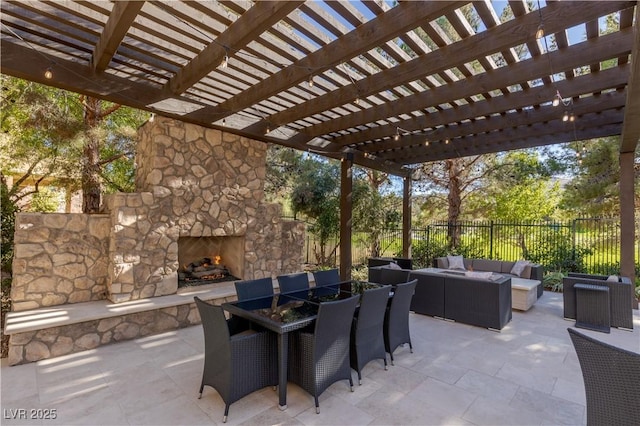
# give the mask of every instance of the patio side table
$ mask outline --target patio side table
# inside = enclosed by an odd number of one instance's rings
[[[588,329],[601,332],[610,333],[610,323],[611,321],[609,295],[609,288],[606,286],[579,283],[574,286],[576,297],[576,327]]]

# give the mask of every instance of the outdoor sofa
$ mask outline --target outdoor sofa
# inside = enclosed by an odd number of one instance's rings
[[[504,275],[493,280],[465,276],[463,271],[447,273],[428,272],[420,270],[401,269],[398,265],[387,264],[369,267],[368,281],[390,285],[395,285],[416,279],[417,283],[411,304],[410,310],[414,312],[487,328],[500,330],[512,319],[511,288],[511,277]]]
[[[523,268],[521,275],[514,275],[512,271],[516,262],[484,259],[471,259],[463,258],[463,262],[466,270],[470,270],[478,272],[493,272],[512,277],[518,277],[524,279],[536,280],[540,282],[536,290],[537,299],[541,297],[544,289],[542,284],[544,272],[544,269],[542,265],[530,263]],[[449,262],[447,257],[439,257],[434,260],[434,267],[442,269],[449,269]]]

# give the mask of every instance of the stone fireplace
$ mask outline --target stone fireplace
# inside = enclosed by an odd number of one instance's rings
[[[270,277],[301,270],[303,261],[304,225],[300,222],[282,220],[280,204],[269,204],[264,201],[264,183],[266,172],[266,144],[235,135],[158,116],[140,127],[136,161],[136,192],[111,194],[105,197],[102,214],[19,214],[16,222],[14,270],[12,289],[13,307],[15,311],[105,299],[118,303],[153,297],[176,294],[181,266],[203,257],[220,256],[233,277],[240,279]]]
[[[91,349],[101,345],[169,331],[199,323],[200,318],[193,299],[194,294],[217,305],[235,299],[235,291],[229,282],[178,290],[178,279],[183,265],[217,257],[234,278],[245,279],[270,277],[303,270],[304,224],[281,219],[281,205],[264,203],[267,145],[246,138],[161,117],[139,128],[136,176],[136,192],[111,194],[105,197],[102,214],[19,213],[16,218],[12,289],[12,312],[8,313],[6,331],[9,336],[9,364],[14,365]]]

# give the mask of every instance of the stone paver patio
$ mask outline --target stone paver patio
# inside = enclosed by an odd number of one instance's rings
[[[436,425],[440,424],[515,425],[585,424],[585,396],[580,368],[566,329],[574,324],[562,319],[562,294],[546,292],[532,309],[523,313],[514,310],[512,321],[500,333],[411,313],[411,331],[414,344],[414,354],[404,346],[396,351],[396,364],[385,371],[380,363],[372,362],[365,369],[362,385],[350,393],[346,382],[335,383],[320,398],[320,415],[315,414],[313,398],[294,385],[289,384],[287,411],[277,409],[277,395],[270,387],[254,393],[231,405],[228,424],[266,425],[281,424],[399,424]],[[3,358],[0,372],[2,384],[2,424],[161,425],[221,424],[224,404],[216,392],[207,386],[201,400],[197,399],[203,360],[203,339],[201,325],[176,331],[106,346],[96,349],[10,368]],[[634,332],[612,329],[611,334],[583,331],[609,343],[640,352],[640,314],[634,309]],[[39,409],[56,409],[56,420],[10,419],[16,409]]]

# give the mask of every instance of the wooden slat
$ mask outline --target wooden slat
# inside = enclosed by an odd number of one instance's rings
[[[278,2],[260,1],[245,13],[224,32],[171,78],[168,85],[172,93],[181,94],[198,81],[218,66],[225,56],[231,56],[236,52],[241,50],[249,43],[277,22],[297,8],[303,2],[295,1]]]
[[[538,23],[537,15],[528,14],[518,20],[514,20],[473,36],[466,41],[457,43],[446,48],[437,50],[426,56],[417,58],[412,61],[374,75],[364,81],[358,82],[358,91],[352,84],[316,98],[313,102],[281,112],[270,118],[272,123],[288,123],[310,115],[318,113],[353,100],[359,96],[374,94],[381,91],[418,78],[427,74],[433,74],[454,67],[458,64],[470,61],[480,55],[487,55],[499,50],[504,50],[530,39]],[[548,6],[557,12],[551,15],[545,23],[545,28],[555,31],[580,23],[582,19],[596,17],[620,7],[628,6],[629,2],[595,2],[574,4],[574,3],[553,3]]]
[[[619,133],[623,117],[623,112],[614,110],[601,114],[593,114],[581,122],[575,122],[576,127],[574,134],[573,123],[564,122],[560,120],[523,127],[508,129],[498,132],[453,140],[447,145],[430,145],[430,150],[406,150],[402,150],[378,156],[382,159],[389,159],[402,164],[409,164],[435,161],[455,157],[464,157],[540,145],[531,145],[531,139],[542,145],[546,145],[576,140],[577,141],[600,136],[600,129],[606,129],[605,134],[609,135]],[[548,143],[542,143],[545,139]]]
[[[307,80],[309,76],[323,71],[355,56],[361,52],[374,48],[378,44],[414,27],[416,23],[453,6],[449,3],[439,2],[428,3],[414,2],[403,2],[380,17],[365,24],[328,45],[324,48],[310,54],[294,65],[255,85],[238,96],[219,105],[213,113],[223,116],[248,107],[291,86]],[[330,108],[326,108],[318,113]]]
[[[132,24],[144,4],[144,1],[120,1],[114,3],[113,8],[98,42],[93,52],[91,63],[95,72],[102,72],[106,69]]]
[[[548,72],[548,60],[557,63],[564,68],[575,68],[594,61],[600,61],[622,53],[631,51],[632,31],[627,30],[601,37],[595,40],[572,46],[563,51],[556,51],[549,54],[549,58],[531,59],[524,61],[464,80],[454,84],[438,88],[377,107],[371,108],[344,118],[337,119],[314,126],[304,132],[312,138],[344,128],[353,127],[357,125],[376,121],[383,117],[415,111],[429,105],[444,103],[454,99],[464,98],[476,93],[479,86],[488,91],[498,87],[518,84]],[[336,147],[390,136],[395,133],[395,126],[381,126],[373,129],[334,139]],[[423,128],[418,122],[414,125],[410,121],[397,124],[400,127],[411,130]],[[555,88],[549,87],[544,89],[547,93],[547,98],[540,98],[550,102],[555,93]]]
[[[443,121],[449,123],[463,121],[456,119],[462,115],[467,118],[486,116],[511,109],[521,108],[530,105],[540,99],[545,88],[534,88],[527,91],[514,94],[509,98],[503,98],[486,101],[472,105],[466,105],[456,110],[447,110],[438,115],[443,115]],[[558,84],[559,89],[573,95],[573,93],[583,93],[586,87],[592,88],[597,91],[610,87],[618,85],[624,85],[628,71],[628,65],[620,68],[614,68],[594,74],[583,76],[575,79],[570,84],[566,81]],[[558,118],[563,116],[563,108],[556,108],[558,111]],[[426,117],[425,120],[434,120],[430,117]]]
[[[428,140],[432,143],[437,143],[447,138],[451,139],[478,134],[497,131],[514,127],[533,125],[542,122],[547,122],[556,120],[563,115],[563,108],[548,105],[537,109],[522,110],[497,116],[491,116],[482,120],[475,120],[436,129],[431,132],[407,135],[402,136],[400,141],[396,142],[391,137],[379,142],[368,143],[359,148],[365,152],[375,154],[381,151],[389,150],[398,147],[421,146]],[[597,96],[582,98],[572,106],[572,111],[579,121],[583,115],[613,109],[625,107],[626,96],[624,92],[615,91]]]

